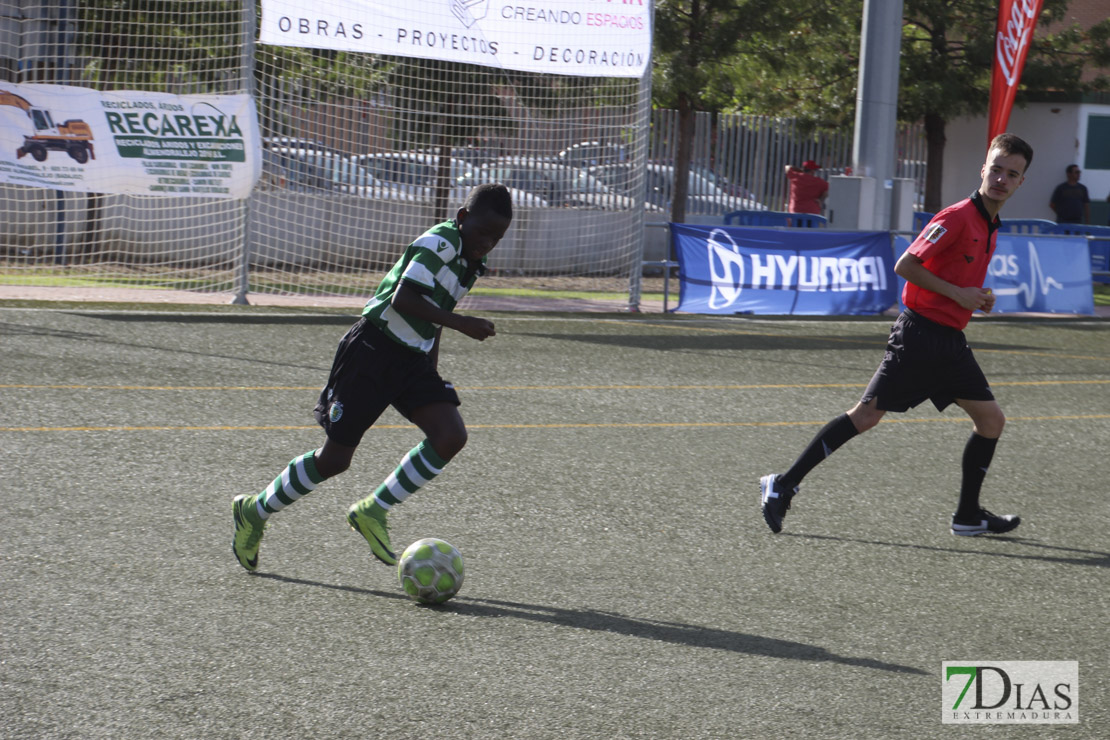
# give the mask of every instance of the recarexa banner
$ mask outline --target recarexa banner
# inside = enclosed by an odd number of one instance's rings
[[[995,252],[991,260],[984,286],[991,289],[997,297],[992,313],[1061,313],[1090,315],[1094,314],[1091,262],[1087,240],[1081,236],[1054,236],[1039,234],[1011,234],[999,233]],[[900,256],[908,247],[911,241],[899,235],[895,241],[896,256]],[[898,277],[899,302],[904,281]]]
[[[755,314],[846,315],[878,314],[896,304],[898,299],[889,232],[839,232],[814,229],[760,229],[745,227],[707,226],[671,223],[670,230],[680,269],[680,301],[675,311],[722,314],[751,313]]]
[[[189,95],[136,91],[100,91],[75,86],[0,82],[0,182],[74,192],[246,199],[260,175],[259,134],[254,100],[248,95]]]

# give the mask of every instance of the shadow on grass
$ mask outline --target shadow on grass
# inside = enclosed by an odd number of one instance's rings
[[[283,314],[254,313],[176,313],[142,312],[127,313],[123,312],[85,313],[74,311],[73,313],[84,318],[118,322],[145,323],[195,324],[216,324],[239,325],[246,324],[269,325],[321,325],[350,326],[359,319],[359,310],[348,309],[343,313],[337,314],[325,313],[326,309],[292,309]]]
[[[931,675],[925,671],[914,667],[884,662],[868,658],[841,656],[817,646],[804,643],[681,623],[633,618],[616,613],[589,609],[573,609],[488,599],[459,597],[443,605],[426,607],[470,616],[492,618],[513,618],[593,631],[606,632],[693,647],[699,647],[767,657],[832,663],[904,674]],[[408,596],[398,593],[336,585],[266,573],[254,576],[286,583],[330,589],[394,599],[407,600]]]
[[[150,344],[120,340],[100,333],[43,327],[33,327],[5,322],[0,322],[0,335],[23,336],[34,336],[93,343],[100,347],[112,346],[170,354],[177,354],[214,359],[240,361],[254,365],[258,364],[278,367],[315,370],[327,374],[328,366],[324,364],[312,365],[279,361],[253,355],[240,355],[193,349],[177,344],[177,346]],[[343,323],[350,324],[354,322],[348,317],[344,317]],[[334,336],[337,343],[342,334],[338,333]],[[298,319],[286,323],[305,323]],[[272,322],[249,322],[253,323],[274,323]]]
[[[954,547],[941,547],[909,543],[889,542],[825,535],[803,534],[783,532],[780,536],[854,543],[887,547],[922,550],[935,552],[1028,560],[1036,560],[1049,563],[1102,567],[1110,567],[1110,553],[1106,552],[1044,544],[1036,541],[1018,537],[994,536],[985,539],[994,542],[1011,543],[1016,546],[1061,553],[1061,555],[1054,555],[1014,552],[973,550]]]
[[[614,347],[672,352],[739,351],[791,351],[874,350],[881,359],[888,332],[882,329],[869,336],[822,334],[777,334],[769,332],[753,332],[738,328],[732,333],[705,334],[696,332],[661,334],[611,334],[516,332],[520,336]],[[1014,352],[1029,351],[1044,352],[1042,348],[1025,345],[984,342],[974,343],[975,350]]]

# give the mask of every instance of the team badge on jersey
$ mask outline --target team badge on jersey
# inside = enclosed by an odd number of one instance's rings
[[[935,243],[946,233],[947,229],[939,224],[931,224],[923,235],[923,238],[931,243]]]
[[[341,402],[335,401],[330,406],[328,414],[330,422],[334,423],[339,421],[343,414],[343,406]]]

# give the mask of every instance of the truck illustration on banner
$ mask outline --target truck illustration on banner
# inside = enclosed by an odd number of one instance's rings
[[[30,120],[34,129],[34,134],[24,136],[24,143],[16,152],[18,159],[29,153],[38,162],[46,161],[49,150],[64,151],[79,164],[84,164],[91,158],[95,159],[92,131],[85,121],[77,119],[67,120],[59,125],[55,124],[49,111],[33,106],[28,100],[10,91],[0,90],[0,106],[6,105],[16,107],[24,111]]]

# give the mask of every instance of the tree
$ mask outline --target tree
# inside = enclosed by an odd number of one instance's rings
[[[859,60],[860,32],[864,0],[833,0],[821,3],[795,4],[795,9],[781,28],[755,33],[743,41],[727,72],[732,94],[726,109],[752,114],[788,115],[799,121],[803,128],[835,130],[853,125]]]
[[[952,118],[985,114],[989,104],[991,67],[994,55],[998,0],[905,0],[899,95],[899,120],[924,122],[927,148],[926,210],[936,211],[940,206],[946,124]],[[811,126],[833,128],[850,125],[854,117],[863,0],[829,0],[831,13],[800,15],[788,34],[756,34],[739,47],[731,77],[735,88],[734,109],[771,115],[787,114],[801,118]],[[1070,0],[1045,0],[1037,31],[1030,48],[1016,102],[1017,106],[1048,93],[1067,96],[1108,88],[1106,77],[1084,80],[1084,69],[1105,69],[1110,63],[1110,19],[1088,29],[1059,26],[1066,17]]]
[[[821,99],[827,78],[847,75],[846,69],[852,68],[852,57],[838,59],[832,54],[819,56],[819,63],[830,62],[829,69],[806,65],[813,44],[834,43],[845,35],[841,30],[831,34],[828,30],[852,21],[845,19],[843,6],[829,0],[741,0],[661,0],[656,4],[654,50],[653,101],[657,106],[676,108],[679,113],[679,140],[675,158],[675,176],[671,220],[684,221],[693,128],[696,111],[746,110],[752,112],[789,109],[792,115],[801,99],[812,99],[815,110],[823,105],[831,112],[842,105],[839,97],[831,96],[823,103]],[[787,74],[808,89],[808,95],[797,94],[775,83]],[[854,0],[846,5],[860,5],[863,0]]]
[[[928,151],[925,209],[933,212],[941,207],[941,184],[946,122],[958,116],[984,114],[989,106],[991,66],[994,58],[998,0],[905,0],[905,22],[903,35],[899,114],[903,120],[923,120]],[[1046,0],[1030,48],[1015,105],[1023,105],[1031,96],[1051,92],[1067,95],[1107,88],[1106,77],[1084,82],[1081,76],[1086,66],[1105,68],[1110,58],[1107,36],[1110,32],[1110,19],[1086,31],[1075,26],[1050,34],[1043,30],[1065,19],[1069,0]]]
[[[661,0],[656,4],[654,38],[653,101],[658,105],[679,110],[679,140],[675,158],[671,219],[675,222],[684,222],[695,114],[697,110],[720,110],[724,102],[719,91],[726,86],[728,62],[734,57],[742,38],[758,29],[776,3],[771,0]]]

